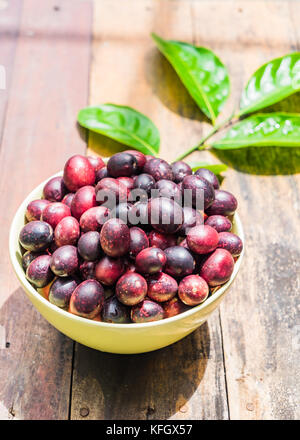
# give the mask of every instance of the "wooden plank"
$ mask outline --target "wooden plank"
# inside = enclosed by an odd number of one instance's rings
[[[119,356],[95,352],[76,343],[74,366],[71,415],[71,419],[168,419],[228,419],[221,336],[218,312],[199,330],[179,343],[160,351],[136,356]],[[130,105],[150,116],[159,128],[162,136],[161,155],[171,161],[185,148],[197,141],[203,132],[199,122],[203,117],[164,58],[159,54],[150,37],[150,32],[154,31],[162,35],[190,41],[193,39],[192,28],[191,1],[168,1],[132,0],[125,2],[103,0],[95,3],[94,20],[93,60],[91,73],[90,104],[109,102]],[[108,155],[120,148],[119,144],[107,140],[103,137],[92,135],[89,139],[89,152]]]
[[[226,375],[227,382],[230,419],[299,419],[299,344],[300,338],[299,315],[299,182],[299,175],[274,175],[300,171],[299,153],[291,149],[269,149],[262,150],[254,149],[224,153],[218,157],[240,171],[230,170],[224,183],[225,188],[235,193],[239,201],[239,210],[246,233],[246,255],[240,272],[232,290],[221,305],[221,319],[224,342]],[[232,104],[237,105],[242,88],[253,71],[263,63],[277,56],[299,49],[299,37],[295,19],[300,13],[299,2],[270,1],[207,2],[193,2],[194,25],[197,43],[209,46],[218,52],[229,67],[233,86]],[[299,112],[299,95],[273,107],[273,109]]]
[[[18,206],[27,193],[46,177],[61,169],[67,157],[76,152],[84,152],[84,144],[78,135],[75,124],[77,111],[87,103],[88,81],[90,50],[91,2],[67,1],[62,0],[37,2],[33,0],[25,0],[13,72],[9,80],[11,87],[0,155],[1,227],[0,247],[7,250],[8,227]],[[1,290],[0,303],[0,324],[5,330],[8,348],[0,350],[1,371],[6,373],[0,375],[0,406],[1,418],[36,419],[68,419],[73,342],[50,326],[31,306],[14,275],[7,252],[2,252],[0,264]],[[7,31],[13,34],[17,31],[12,28]]]

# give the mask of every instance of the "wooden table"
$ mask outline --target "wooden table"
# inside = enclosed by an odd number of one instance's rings
[[[223,161],[231,166],[224,182],[224,188],[231,190],[238,196],[240,213],[246,233],[246,254],[238,278],[218,311],[198,330],[173,346],[149,354],[126,356],[101,353],[75,343],[51,327],[30,304],[13,273],[7,250],[9,225],[18,206],[27,193],[42,180],[61,169],[69,155],[85,152],[86,144],[80,137],[76,125],[77,111],[86,105],[108,102],[130,105],[150,116],[160,129],[162,141],[161,156],[171,161],[181,152],[196,143],[209,128],[208,123],[186,92],[170,66],[155,48],[149,35],[152,30],[165,37],[188,41],[211,48],[219,55],[228,67],[232,81],[232,93],[225,112],[229,113],[237,103],[243,86],[251,73],[264,62],[299,48],[300,3],[296,1],[166,0],[102,0],[96,1],[64,0],[0,0],[0,63],[6,70],[6,90],[0,90],[0,204],[1,293],[0,298],[0,418],[39,419],[299,419],[300,372],[299,271],[299,174],[300,166],[299,149],[250,149],[217,157],[209,153],[196,152],[192,158],[214,162]],[[99,154],[108,155],[120,149],[120,145],[99,136],[90,136],[89,149]],[[297,94],[274,108],[300,112],[300,100]]]

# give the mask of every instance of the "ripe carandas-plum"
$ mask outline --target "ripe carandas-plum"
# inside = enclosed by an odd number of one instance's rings
[[[37,252],[27,251],[23,254],[22,259],[22,266],[25,272],[32,261],[39,256],[45,254],[42,252]]]
[[[205,179],[196,175],[188,175],[183,179],[182,183],[182,187],[183,195],[185,190],[190,190],[192,197],[192,204],[194,208],[201,209],[206,209],[213,203],[215,195],[214,187]],[[203,207],[199,205],[203,203]]]
[[[50,281],[54,278],[54,274],[52,272],[50,268],[50,263],[51,257],[48,255],[41,255],[36,258],[31,262],[27,268],[26,273],[26,278],[33,284],[37,287],[43,287],[50,283]]]
[[[91,319],[95,318],[100,312],[103,306],[104,302],[104,290],[100,283],[96,280],[91,279],[84,281],[78,285],[72,294],[70,301],[70,305],[69,310],[71,313]]]
[[[55,243],[58,247],[65,245],[75,245],[77,242],[80,235],[80,227],[78,222],[73,216],[65,217],[59,222],[54,231],[54,235]]]
[[[176,183],[170,180],[162,179],[158,181],[157,181],[154,187],[155,191],[156,189],[159,197],[164,197],[172,199],[174,199],[176,202],[181,203],[181,195],[182,197],[181,191]]]
[[[130,177],[118,177],[116,180],[120,182],[124,185],[130,190],[134,188],[134,179]]]
[[[160,232],[168,234],[172,234],[178,231],[182,225],[183,221],[183,211],[180,205],[173,200],[165,197],[161,197],[157,198],[149,199],[148,206],[148,213],[150,222],[154,229],[158,230]]]
[[[129,253],[132,258],[134,258],[144,249],[149,247],[149,241],[147,236],[145,232],[140,228],[136,227],[132,227],[131,229],[130,227],[130,240]]]
[[[185,206],[181,209],[183,209],[183,223],[179,230],[177,231],[179,235],[187,235],[187,234],[192,227],[203,224],[203,215],[193,208],[189,206]]]
[[[49,301],[53,304],[59,307],[64,309],[68,308],[71,296],[78,284],[77,280],[72,277],[68,277],[62,278],[58,277],[52,284],[49,291]]]
[[[196,226],[189,231],[187,235],[187,243],[190,249],[197,254],[206,254],[216,249],[218,244],[219,238],[217,231],[213,228],[207,225],[199,225],[201,226]]]
[[[128,306],[132,306],[137,304],[143,300],[146,296],[147,292],[147,283],[145,279],[140,274],[133,272],[126,272],[118,281],[116,285],[116,294],[119,301],[123,304]]]
[[[52,202],[60,202],[66,194],[67,193],[67,189],[61,176],[56,176],[48,181],[45,185],[43,189],[43,194],[44,198]]]
[[[225,249],[216,249],[206,260],[203,264],[200,272],[200,276],[204,278],[209,285],[213,287],[223,284],[229,280],[234,268],[234,261],[232,255]]]
[[[136,150],[127,150],[123,152],[126,153],[128,153],[134,156],[137,162],[137,167],[136,171],[139,172],[141,172],[146,162],[146,156],[142,153]]]
[[[205,222],[205,225],[208,225],[214,228],[218,232],[230,231],[232,227],[232,223],[231,222],[227,217],[220,215],[212,215],[207,218]]]
[[[197,275],[189,275],[181,280],[180,284],[179,282],[178,295],[183,303],[189,306],[194,306],[199,304],[206,300],[209,294],[209,287],[207,283],[201,276]]]
[[[53,230],[51,226],[47,223],[43,221],[32,221],[24,226],[20,232],[19,237],[19,241],[22,247],[27,250],[32,251],[41,251],[47,249],[50,245],[52,241],[53,237]]]
[[[125,323],[129,323],[130,321],[130,315],[129,308],[120,303],[115,295],[105,300],[103,308],[101,313],[102,321],[112,323],[119,323],[117,324]]]
[[[163,250],[167,248],[172,246],[176,246],[177,242],[177,238],[175,235],[169,234],[164,234],[154,230],[152,230],[149,234],[149,243],[151,247],[155,247],[160,249]]]
[[[164,303],[163,306],[165,313],[165,318],[173,317],[190,309],[192,307],[190,307],[185,304],[176,296],[175,297]]]
[[[146,192],[148,197],[151,195],[151,190],[154,189],[155,185],[155,180],[151,175],[146,173],[142,173],[134,178],[134,188],[137,189],[141,190]]]
[[[83,280],[92,279],[96,279],[95,272],[96,264],[98,264],[94,261],[84,261],[80,264],[79,269],[79,271],[81,276]]]
[[[213,172],[205,168],[200,168],[195,172],[195,176],[196,175],[203,178],[209,182],[214,188],[214,189],[218,189],[220,185],[217,177]]]
[[[142,225],[145,229],[149,227],[148,223],[148,202],[136,202],[131,208],[128,215],[129,215],[130,224],[133,225]]]
[[[107,169],[107,167],[105,166],[99,170],[95,173],[95,183],[97,184],[101,179],[109,177]]]
[[[195,268],[195,261],[191,253],[185,248],[181,246],[175,246],[167,248],[164,252],[167,258],[166,264],[164,269],[166,273],[172,276],[177,277],[182,277],[187,275],[192,274]]]
[[[137,162],[136,158],[132,154],[124,152],[114,154],[108,161],[107,166],[108,173],[113,177],[119,177],[123,176],[130,177],[136,172],[137,168]]]
[[[169,300],[174,297],[177,293],[178,289],[178,285],[176,280],[166,273],[161,272],[156,274],[149,277],[148,282],[148,291],[147,296],[151,299],[155,301],[162,302]]]
[[[172,165],[171,164],[174,177],[174,181],[177,183],[181,182],[184,178],[184,177],[188,175],[192,175],[192,170],[190,166],[184,162],[182,161],[176,161],[178,162],[174,162]]]
[[[163,307],[159,304],[150,300],[146,299],[131,309],[131,320],[135,323],[142,323],[156,321],[164,319],[165,315]]]
[[[152,248],[147,248],[141,251],[136,257],[135,263],[137,271],[142,273],[151,275],[161,271],[164,266],[166,262],[166,256],[164,252],[159,248],[151,247]]]
[[[129,213],[133,205],[131,204],[133,203],[126,202],[116,205],[115,207],[111,212],[111,217],[118,218],[122,220],[122,221],[130,226]]]
[[[160,179],[174,180],[174,177],[173,173],[172,168],[165,160],[157,158],[152,158],[149,160],[147,160],[145,166],[144,164],[143,172],[149,174],[157,181],[162,180]]]
[[[120,277],[124,274],[125,270],[124,261],[120,258],[113,258],[106,256],[102,258],[96,265],[95,270],[95,276],[98,281],[107,286],[111,286],[115,284]]]
[[[69,193],[67,194],[66,194],[62,200],[62,203],[66,204],[71,210],[71,205],[74,197],[75,195],[75,193]]]
[[[105,223],[102,228],[100,234],[100,238],[101,246],[103,250],[108,256],[113,257],[119,257],[124,255],[128,252],[130,244],[130,235],[128,226],[120,219],[112,218]]]
[[[101,229],[104,223],[111,218],[111,212],[107,207],[103,206],[97,206],[91,208],[84,212],[80,218],[80,227],[83,232],[96,231],[100,232]]]
[[[95,189],[96,195],[96,199],[99,204],[109,201],[114,207],[117,202],[126,202],[128,197],[129,191],[126,185],[125,185],[120,181],[111,177],[107,177],[100,180],[97,184]],[[107,200],[109,196],[110,200]]]
[[[235,211],[237,208],[237,201],[234,195],[227,191],[221,190],[216,190],[215,193],[215,198],[213,202],[209,208],[207,209],[207,213],[209,216],[216,215],[221,215],[226,216],[233,215]]]
[[[99,233],[96,231],[90,231],[88,232],[83,234],[78,241],[78,252],[79,254],[84,260],[89,261],[94,261],[100,258],[101,254],[100,237]]]
[[[83,187],[82,187],[76,192],[71,205],[71,212],[74,217],[78,220],[79,220],[83,213],[90,209],[91,208],[96,206],[97,205],[96,201],[96,197],[95,188],[92,186],[85,186]]]
[[[236,234],[228,232],[223,232],[219,233],[219,239],[218,248],[226,249],[228,251],[235,257],[239,256],[241,253],[243,248],[243,244],[241,239]]]
[[[71,212],[69,207],[65,204],[60,202],[53,202],[46,206],[42,213],[41,218],[41,220],[48,223],[54,230],[57,225],[64,217],[71,216]]]
[[[66,245],[60,247],[56,250],[52,254],[50,263],[51,269],[56,276],[65,277],[73,274],[77,270],[78,266],[78,262],[77,247],[70,245]]]
[[[104,162],[100,157],[96,156],[87,156],[88,161],[90,162],[94,169],[95,173],[104,167],[105,167],[105,163]]]
[[[70,192],[76,192],[80,188],[87,185],[93,185],[95,182],[95,171],[93,166],[90,162],[87,157],[80,155],[74,155],[67,161],[64,168],[63,179],[66,186]]]
[[[39,200],[34,200],[29,203],[26,210],[25,216],[26,218],[29,222],[39,220],[41,219],[42,212],[43,212],[46,206],[50,204],[50,201],[43,199],[37,199]]]

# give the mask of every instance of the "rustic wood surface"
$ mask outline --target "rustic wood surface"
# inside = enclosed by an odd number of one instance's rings
[[[133,106],[153,119],[161,133],[161,157],[172,160],[199,140],[209,129],[209,123],[190,98],[171,67],[154,46],[149,35],[153,30],[164,37],[188,41],[213,49],[228,66],[232,85],[231,97],[224,112],[224,117],[237,105],[241,91],[249,76],[258,66],[272,58],[299,49],[300,3],[295,1],[169,0],[126,0],[64,1],[4,0],[0,2],[0,33],[3,37],[0,49],[0,64],[5,66],[7,74],[7,89],[0,92],[0,188],[1,192],[0,241],[1,249],[0,274],[2,283],[0,305],[0,418],[40,419],[296,419],[300,417],[299,360],[300,334],[299,307],[299,180],[300,156],[298,149],[250,149],[214,155],[209,152],[194,153],[190,158],[215,162],[223,161],[231,166],[222,185],[236,194],[246,237],[246,252],[240,273],[220,308],[201,328],[180,342],[156,352],[129,356],[101,353],[75,343],[55,330],[33,309],[13,274],[6,249],[9,225],[17,207],[27,193],[47,176],[62,168],[64,161],[71,153],[84,151],[85,145],[78,133],[75,122],[78,109],[87,104],[111,102]],[[99,135],[90,135],[88,146],[89,153],[107,156],[123,147]],[[299,93],[272,108],[300,112],[300,98]]]

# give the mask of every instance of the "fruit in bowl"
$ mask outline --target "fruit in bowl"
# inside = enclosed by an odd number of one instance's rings
[[[67,161],[63,173],[53,176],[34,190],[21,205],[12,223],[10,235],[10,253],[14,268],[31,301],[50,323],[70,337],[86,345],[105,351],[119,353],[136,353],[154,350],[179,340],[203,323],[220,302],[238,270],[243,252],[243,234],[240,221],[236,213],[237,201],[233,194],[219,189],[218,178],[209,170],[193,173],[188,165],[182,162],[171,165],[161,159],[145,157],[141,152],[128,151],[111,156],[106,165],[101,159],[75,155]]]

